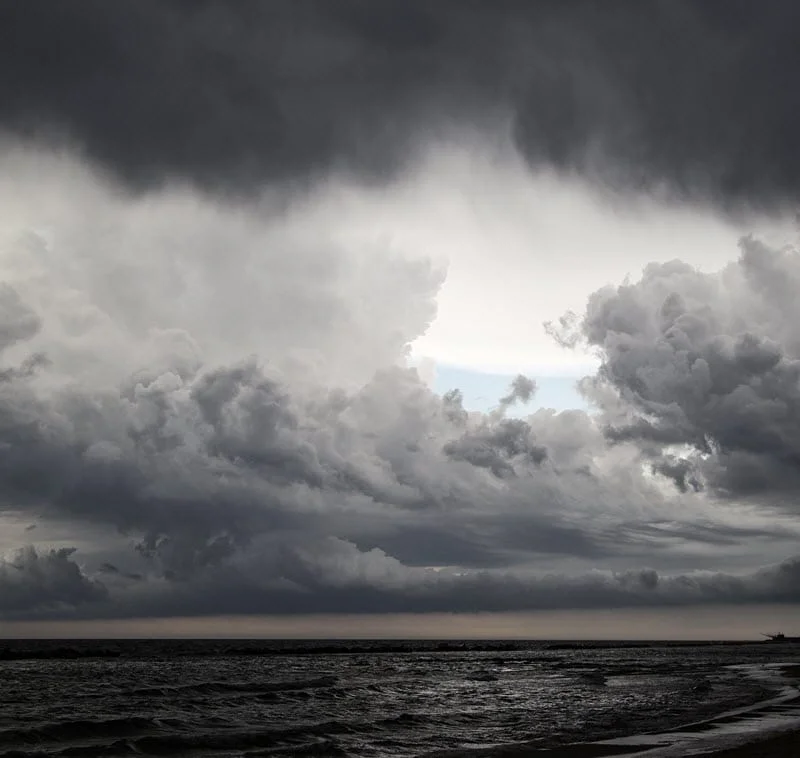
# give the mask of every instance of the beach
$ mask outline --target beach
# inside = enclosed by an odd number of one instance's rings
[[[793,758],[800,755],[800,730],[780,734],[728,748],[716,749],[709,745],[707,750],[691,745],[666,747],[662,745],[640,745],[632,751],[630,747],[596,744],[574,745],[548,750],[533,749],[525,751],[510,747],[507,751],[499,750],[487,751],[487,755],[496,758],[608,758],[614,756],[621,758],[679,758],[685,758],[684,748],[691,751],[690,755],[695,758]]]
[[[585,744],[577,744],[553,749],[523,748],[516,746],[488,749],[484,752],[487,758],[610,758],[614,756],[621,758],[684,758],[685,752],[656,745],[640,745],[633,750],[619,745]],[[800,755],[800,729],[733,747],[716,750],[712,748],[698,753],[698,747],[690,747],[692,758],[793,758]],[[458,751],[448,751],[435,758],[454,758],[459,755]],[[474,751],[469,754],[474,758],[480,755],[481,751]]]
[[[716,758],[791,758],[795,756],[800,756],[800,730],[798,730],[770,738],[766,740],[750,743],[707,755],[712,755]]]

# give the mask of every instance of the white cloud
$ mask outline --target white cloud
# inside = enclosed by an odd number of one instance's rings
[[[747,218],[736,224],[706,211],[685,207],[668,207],[653,198],[611,197],[580,180],[544,172],[532,173],[512,148],[459,143],[440,143],[431,147],[399,181],[382,188],[361,189],[339,186],[316,195],[312,217],[338,239],[349,241],[381,237],[406,253],[448,262],[448,276],[437,298],[438,315],[432,327],[412,345],[414,355],[450,365],[497,373],[532,372],[541,375],[585,375],[597,365],[592,355],[560,349],[543,330],[542,322],[559,317],[567,309],[582,310],[589,295],[600,287],[639,275],[649,261],[679,258],[704,270],[715,270],[729,260],[743,231],[773,230],[780,239],[793,232],[788,219]]]

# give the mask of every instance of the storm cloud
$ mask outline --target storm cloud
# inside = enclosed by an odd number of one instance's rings
[[[198,281],[218,271],[214,245],[235,232],[245,244],[223,249],[235,262],[244,263],[255,248],[268,260],[271,241],[315,251],[308,238],[297,241],[285,219],[261,221],[257,210],[223,210],[202,201],[188,204],[190,234],[161,238],[161,209],[170,196],[146,203],[96,199],[88,186],[36,211],[51,221],[47,231],[9,238],[5,246],[6,284],[2,292],[5,366],[0,391],[0,493],[9,510],[32,519],[90,524],[123,534],[127,549],[84,556],[79,570],[68,550],[28,554],[26,565],[52,564],[67,578],[30,594],[30,606],[9,601],[7,616],[56,617],[66,605],[91,616],[135,614],[505,610],[708,602],[768,602],[789,598],[793,562],[755,574],[677,571],[682,551],[728,549],[774,540],[789,546],[798,534],[792,523],[728,521],[698,484],[724,468],[707,451],[732,449],[703,412],[670,426],[685,398],[698,398],[677,373],[687,357],[662,345],[700,335],[697,350],[718,368],[720,380],[734,397],[741,383],[779,369],[793,333],[778,292],[796,264],[796,254],[744,240],[742,259],[718,274],[701,274],[680,263],[649,266],[641,282],[597,292],[566,339],[590,341],[604,361],[591,382],[603,413],[538,411],[521,419],[506,416],[516,402],[530,400],[536,382],[519,375],[493,412],[466,412],[458,390],[437,396],[403,360],[403,344],[424,330],[439,276],[427,263],[395,256],[394,302],[406,304],[393,318],[406,329],[383,351],[346,344],[359,325],[375,346],[393,326],[380,299],[348,298],[363,282],[350,277],[361,261],[328,250],[343,270],[335,304],[345,328],[322,318],[315,338],[312,311],[300,326],[268,321],[258,309],[240,311],[238,338],[247,345],[258,332],[263,355],[225,362],[235,344],[215,337],[217,304],[247,289],[248,268],[233,268],[216,288],[178,288],[143,313],[137,307],[170,281],[171,267],[181,261]],[[150,255],[126,258],[116,298],[109,298],[93,275],[96,263],[116,273],[123,261],[94,246],[93,219],[83,213],[87,195],[104,209],[103,240],[130,244],[126,231],[132,217]],[[731,337],[733,349],[725,354],[710,327],[676,331],[683,322],[692,324],[692,292],[707,324],[759,325],[758,337]],[[314,284],[312,266],[300,280],[279,279],[281,297],[303,296]],[[665,452],[678,444],[699,446],[706,457],[701,471],[693,458]],[[762,444],[757,450],[763,465],[780,466],[784,453]],[[295,328],[307,347],[297,352],[280,330]],[[308,308],[331,312],[330,298],[305,299]],[[198,236],[210,215],[219,236]],[[158,258],[166,243],[172,256]]]
[[[78,565],[70,558],[75,549],[65,548],[39,553],[31,546],[19,550],[13,555],[0,560],[0,614],[8,615],[50,611],[63,612],[88,603],[96,603],[107,598],[106,588],[102,583],[86,576]]]
[[[5,510],[32,520],[89,524],[123,534],[129,548],[85,564],[115,593],[130,574],[158,582],[190,582],[261,551],[264,544],[314,545],[331,537],[368,556],[384,555],[404,572],[436,565],[500,569],[528,563],[532,556],[603,556],[615,554],[614,521],[644,522],[656,515],[665,497],[643,471],[629,472],[640,454],[636,445],[609,447],[587,414],[542,412],[525,419],[506,417],[516,401],[530,399],[536,383],[518,376],[496,410],[486,415],[466,412],[457,391],[439,397],[404,362],[406,345],[425,330],[433,313],[441,274],[424,259],[335,246],[321,233],[300,232],[291,216],[265,214],[263,205],[222,207],[184,191],[166,191],[140,200],[121,195],[72,162],[51,158],[46,182],[33,178],[41,159],[23,151],[0,189],[23,231],[7,235],[2,249],[6,280],[2,293],[4,382],[0,383],[0,491]],[[630,537],[632,554],[648,549],[650,538]],[[36,204],[20,199],[30,182]],[[278,562],[266,574],[281,579]]]
[[[798,308],[796,294],[800,279],[800,254],[792,247],[775,249],[752,237],[741,240],[741,256],[720,272],[703,273],[679,261],[649,265],[639,281],[599,291],[591,298],[582,321],[564,322],[566,339],[582,339],[598,350],[603,362],[598,376],[586,385],[589,393],[603,403],[603,388],[611,387],[617,402],[605,408],[606,436],[612,441],[636,441],[654,460],[654,469],[674,480],[680,489],[708,487],[724,497],[764,499],[791,509],[800,481],[797,474],[800,449],[797,428],[800,396],[800,337],[797,330]]]
[[[36,566],[35,593],[30,587],[14,589],[3,573],[3,614],[8,618],[61,618],[67,613],[74,618],[109,618],[243,614],[501,612],[571,609],[679,607],[798,602],[798,562],[796,558],[742,574],[708,571],[666,574],[647,568],[618,571],[596,570],[579,574],[537,573],[521,570],[455,571],[408,567],[378,549],[361,551],[354,544],[331,537],[301,542],[262,541],[259,551],[224,565],[209,568],[189,583],[123,576],[107,569],[95,579],[87,579],[67,558],[68,550],[40,559],[29,549],[29,561],[64,565],[48,567],[48,577]],[[13,572],[25,570],[10,563]]]
[[[537,380],[519,373],[485,413],[466,406],[461,390],[435,391],[411,359],[412,346],[432,328],[447,284],[446,259],[470,241],[449,206],[461,202],[497,239],[481,255],[462,316],[468,328],[488,317],[480,276],[491,265],[511,284],[524,269],[503,244],[558,263],[556,224],[540,241],[527,225],[523,242],[491,223],[494,206],[513,204],[535,174],[563,193],[595,193],[597,217],[620,212],[619,198],[664,207],[676,201],[717,221],[733,211],[782,211],[798,199],[800,159],[795,137],[797,51],[789,32],[799,12],[791,2],[592,2],[362,1],[23,0],[0,3],[0,71],[0,140],[0,539],[14,546],[0,562],[0,616],[8,618],[108,617],[252,613],[495,611],[752,602],[796,602],[800,432],[800,252],[745,237],[737,258],[718,270],[701,270],[679,260],[660,262],[591,294],[584,310],[549,327],[561,345],[592,351],[600,369],[580,382],[590,410],[523,410],[536,399]],[[418,244],[413,213],[378,234],[393,202],[407,203],[422,186],[420,205],[438,245]],[[540,280],[508,287],[507,297],[534,300],[551,286],[543,266]],[[464,178],[489,190],[457,199]],[[611,256],[586,233],[586,257]],[[590,207],[565,201],[555,209]]]
[[[433,139],[468,130],[485,136],[508,131],[532,166],[583,175],[627,191],[656,190],[673,199],[701,199],[728,208],[782,205],[798,198],[800,159],[794,132],[800,101],[795,82],[800,60],[792,33],[800,12],[792,1],[676,0],[644,4],[631,0],[605,4],[572,0],[567,2],[378,0],[278,0],[269,3],[172,0],[123,0],[111,6],[97,0],[13,0],[0,4],[0,68],[13,74],[0,78],[0,125],[15,135],[74,145],[137,188],[159,186],[178,176],[217,190],[248,192],[275,181],[300,187],[333,170],[353,172],[371,181],[382,181],[407,164],[410,156]]]

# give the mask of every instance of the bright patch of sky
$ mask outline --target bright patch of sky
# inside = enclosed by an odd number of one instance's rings
[[[531,171],[507,143],[492,148],[445,143],[429,151],[404,178],[376,192],[346,182],[325,188],[304,210],[338,242],[381,240],[388,254],[427,258],[447,268],[447,276],[438,298],[438,315],[426,333],[412,344],[413,360],[430,358],[441,368],[437,388],[448,382],[454,366],[474,371],[481,376],[462,376],[476,390],[464,390],[467,397],[497,396],[495,377],[507,377],[522,373],[536,378],[541,388],[537,403],[564,405],[570,382],[561,377],[580,377],[594,372],[597,362],[592,354],[560,348],[542,326],[571,310],[582,313],[590,294],[606,285],[618,285],[628,277],[637,279],[648,262],[681,259],[705,271],[716,270],[737,257],[740,236],[753,232],[768,240],[771,231],[784,240],[794,220],[743,219],[735,223],[703,209],[667,205],[650,196],[624,201],[576,179]]]
[[[457,387],[463,393],[464,405],[468,410],[486,412],[497,406],[500,398],[506,394],[514,375],[486,373],[452,366],[442,365],[436,366],[432,384],[433,389],[441,394]],[[508,416],[524,416],[540,408],[551,408],[559,411],[571,409],[589,410],[589,406],[576,389],[577,377],[533,376],[537,384],[537,390],[531,401],[525,404],[519,404],[509,409]]]

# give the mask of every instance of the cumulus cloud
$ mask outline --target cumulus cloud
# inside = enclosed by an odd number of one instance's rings
[[[798,487],[797,466],[800,450],[796,425],[800,406],[800,341],[797,330],[798,307],[795,293],[800,282],[800,253],[792,247],[775,249],[754,238],[744,238],[739,258],[719,272],[704,273],[678,261],[647,266],[640,280],[593,294],[583,318],[566,325],[567,339],[583,339],[597,351],[603,363],[597,377],[585,387],[603,406],[607,437],[613,441],[635,441],[652,460],[655,470],[673,479],[681,490],[706,488],[725,497],[765,500],[791,508]]]
[[[7,229],[2,248],[0,427],[0,502],[18,518],[117,529],[128,541],[127,551],[109,554],[100,544],[81,570],[65,551],[26,553],[29,573],[42,562],[66,580],[47,584],[49,594],[23,583],[5,613],[51,615],[70,605],[89,615],[118,614],[399,610],[486,610],[775,598],[772,574],[686,573],[703,553],[712,562],[758,543],[788,545],[797,537],[792,524],[717,509],[713,495],[733,496],[732,477],[760,468],[774,478],[763,478],[758,493],[777,495],[790,489],[795,345],[791,295],[798,255],[744,240],[742,258],[718,274],[703,274],[679,262],[648,266],[641,281],[595,293],[583,318],[564,321],[564,341],[584,340],[599,352],[602,370],[585,384],[600,413],[538,411],[524,418],[506,418],[507,409],[535,393],[535,381],[519,375],[493,412],[468,413],[457,390],[440,397],[406,364],[407,346],[431,321],[441,273],[419,257],[331,246],[325,230],[304,230],[298,209],[272,215],[268,204],[221,206],[181,188],[134,198],[63,158],[53,158],[32,202],[22,200],[39,156],[18,152],[0,191],[16,207],[19,229]],[[746,454],[751,465],[732,464],[732,456]],[[756,412],[782,401],[782,413]]]
[[[385,558],[401,571],[453,566],[471,569],[502,569],[544,560],[597,560],[620,553],[613,531],[620,521],[632,524],[622,550],[632,557],[652,544],[644,528],[670,499],[638,464],[641,452],[634,443],[610,447],[587,414],[540,412],[525,419],[506,419],[505,410],[535,392],[533,380],[518,376],[493,414],[467,413],[457,391],[438,397],[406,363],[407,346],[431,321],[442,273],[425,260],[384,248],[341,247],[322,229],[305,229],[303,211],[314,199],[278,214],[267,200],[226,206],[177,187],[135,198],[69,159],[21,150],[11,151],[0,193],[11,211],[0,249],[3,380],[0,384],[0,491],[2,507],[20,519],[91,525],[121,532],[129,542],[129,555],[103,554],[93,567],[113,594],[151,583],[191,583],[240,559],[266,540],[293,542],[295,553],[330,537],[354,545],[368,573]],[[333,575],[348,564],[338,559],[329,566]],[[47,531],[37,530],[37,544],[47,545]]]
[[[253,360],[227,367],[202,370],[184,377],[172,371],[153,378],[140,376],[114,393],[107,389],[90,391],[73,386],[47,390],[48,376],[20,374],[0,387],[5,452],[0,473],[0,488],[8,502],[44,517],[84,519],[114,526],[138,537],[139,552],[158,561],[168,576],[187,577],[197,570],[226,560],[258,534],[331,531],[379,543],[422,531],[436,542],[440,533],[464,546],[463,560],[507,562],[504,550],[521,548],[520,529],[563,535],[564,539],[540,550],[584,551],[596,536],[572,523],[580,509],[589,509],[588,494],[624,510],[646,492],[658,496],[642,474],[638,480],[639,491],[601,476],[586,445],[559,439],[561,423],[546,412],[527,421],[453,414],[452,400],[434,395],[411,369],[393,368],[380,372],[357,392],[304,392],[279,381]],[[503,524],[487,532],[488,510],[518,522],[515,530],[503,535]],[[626,456],[613,449],[604,466],[626,466]],[[588,423],[572,425],[572,430],[593,431]],[[415,548],[394,544],[401,554]]]
[[[174,188],[135,199],[71,159],[8,144],[0,197],[7,214],[0,232],[3,279],[7,286],[2,303],[7,332],[2,338],[4,350],[24,337],[26,344],[15,356],[44,352],[57,371],[97,386],[104,382],[115,386],[142,367],[157,375],[168,368],[181,375],[209,362],[229,363],[255,353],[295,379],[304,376],[340,387],[361,383],[379,368],[392,364],[408,345],[426,329],[436,312],[435,297],[445,272],[420,256],[413,257],[392,249],[391,242],[337,239],[330,227],[314,218],[314,197],[287,212],[271,194],[249,204],[219,204],[187,189]]]
[[[65,548],[40,552],[29,546],[18,550],[14,554],[0,559],[0,614],[7,615],[52,611],[62,611],[71,607],[102,601],[108,596],[105,586],[95,579],[88,577],[71,557],[75,549]]]

